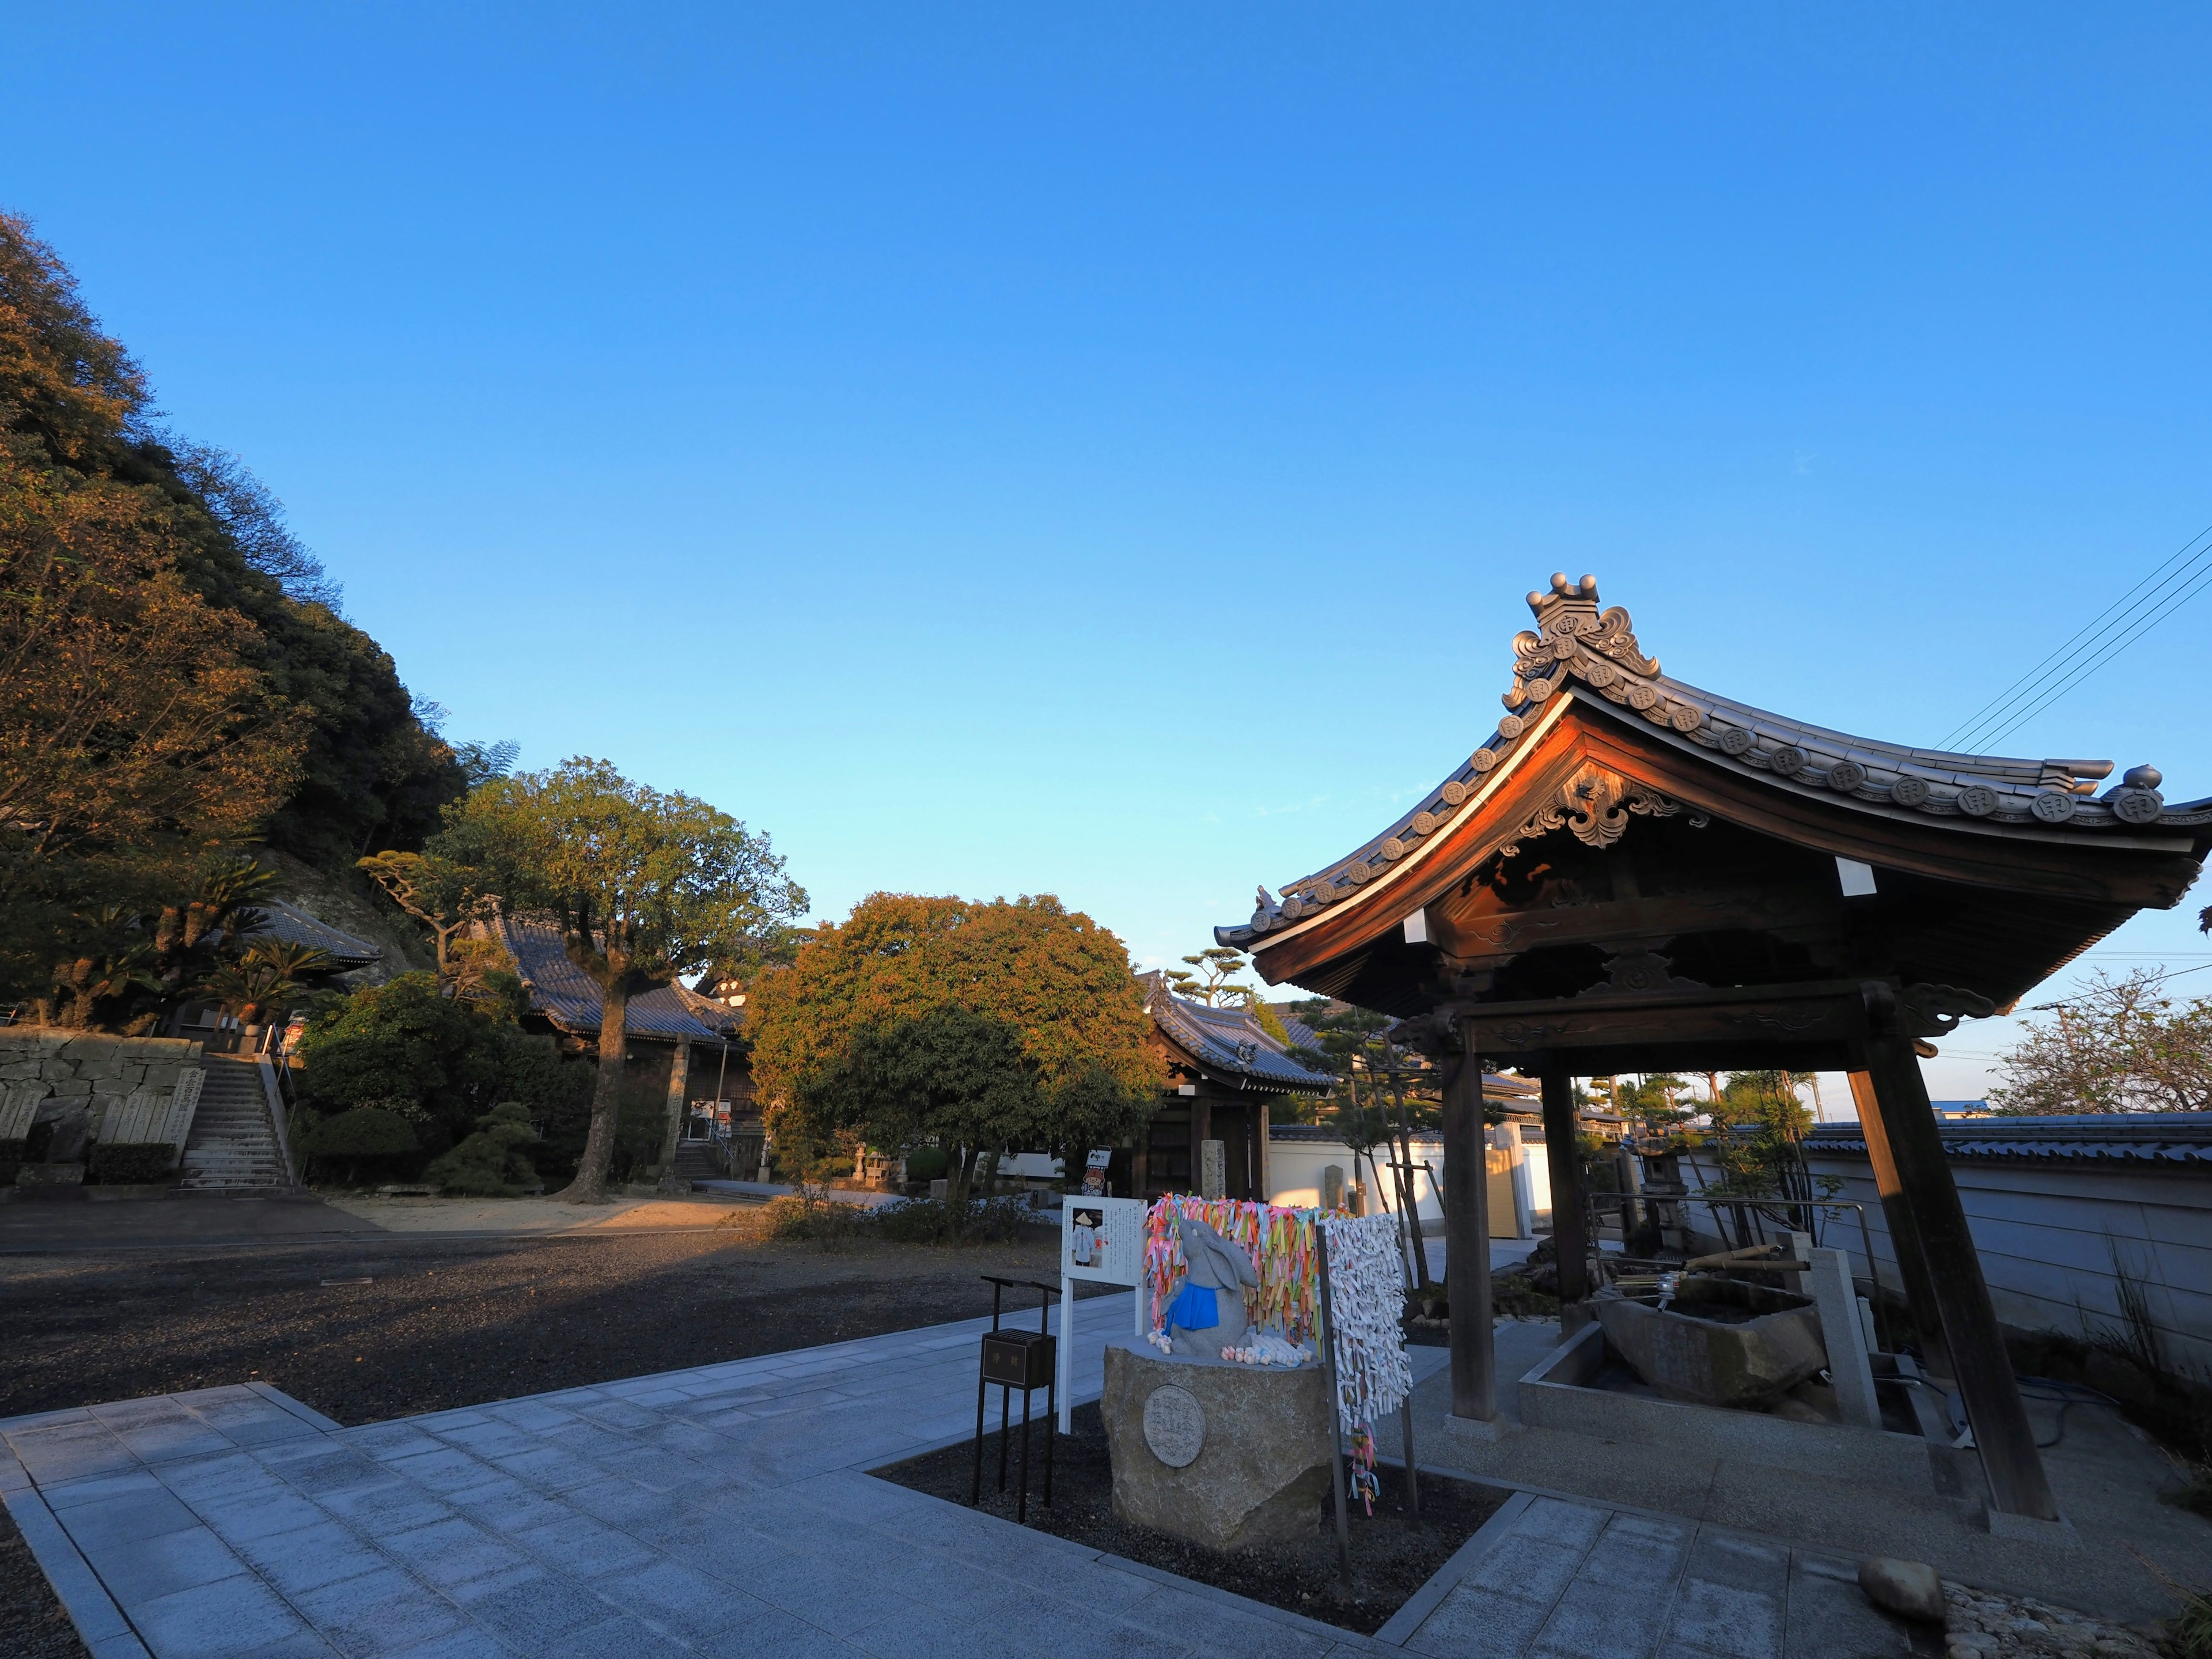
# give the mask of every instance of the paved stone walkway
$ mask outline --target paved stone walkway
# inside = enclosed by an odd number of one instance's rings
[[[1693,1655],[1735,1659],[1908,1650],[1844,1582],[1850,1569],[1698,1527],[1577,1502],[1517,1497],[1374,1642],[867,1478],[863,1470],[963,1437],[973,1428],[976,1321],[347,1430],[264,1387],[227,1388],[0,1421],[0,1492],[99,1659],[232,1659],[338,1654],[351,1659],[678,1659],[678,1656],[912,1659],[1079,1651],[1088,1659],[1196,1654],[1299,1659],[1336,1654]],[[1076,1358],[1077,1397],[1099,1392],[1103,1344],[1129,1329],[1129,1303],[1118,1296],[1081,1304]],[[1421,1350],[1424,1373],[1444,1363],[1441,1350]]]

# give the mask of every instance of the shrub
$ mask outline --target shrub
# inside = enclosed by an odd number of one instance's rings
[[[915,1148],[906,1156],[906,1175],[908,1181],[921,1182],[946,1178],[949,1167],[949,1158],[942,1148],[932,1146]]]
[[[424,1176],[449,1194],[484,1195],[514,1195],[539,1185],[526,1148],[540,1139],[526,1108],[518,1102],[505,1102],[480,1120],[477,1130],[428,1167]]]
[[[345,1160],[349,1185],[355,1180],[362,1160],[386,1160],[417,1152],[420,1145],[413,1126],[400,1113],[382,1108],[362,1107],[341,1112],[311,1125],[301,1137],[298,1150],[304,1158],[319,1160]]]
[[[94,1144],[88,1161],[88,1180],[94,1183],[122,1185],[160,1183],[167,1180],[175,1173],[176,1149],[167,1142],[137,1144]]]
[[[964,1227],[956,1227],[957,1216],[952,1206],[940,1200],[907,1200],[872,1208],[830,1200],[817,1188],[802,1188],[797,1194],[774,1199],[768,1206],[770,1237],[812,1242],[832,1248],[869,1237],[899,1243],[952,1244],[1010,1242],[1020,1238],[1024,1227],[1036,1220],[1036,1212],[1024,1200],[1005,1198],[970,1201],[966,1206]]]

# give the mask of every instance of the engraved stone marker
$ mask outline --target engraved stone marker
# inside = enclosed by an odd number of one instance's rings
[[[1146,1400],[1143,1415],[1143,1426],[1146,1444],[1161,1462],[1175,1469],[1187,1467],[1197,1458],[1203,1448],[1206,1425],[1203,1410],[1194,1395],[1181,1387],[1168,1385],[1155,1389]]]

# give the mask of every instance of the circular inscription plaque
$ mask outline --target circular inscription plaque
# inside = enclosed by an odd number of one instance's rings
[[[1204,1412],[1194,1395],[1178,1386],[1166,1385],[1154,1390],[1146,1401],[1143,1415],[1144,1433],[1148,1447],[1164,1464],[1175,1468],[1186,1468],[1198,1457],[1203,1447],[1205,1434]]]

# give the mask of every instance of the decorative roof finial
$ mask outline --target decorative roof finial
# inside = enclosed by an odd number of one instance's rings
[[[1510,713],[1499,732],[1509,742],[1519,737],[1526,717],[1574,677],[1609,699],[1634,708],[1655,722],[1688,733],[1704,721],[1702,710],[1668,696],[1657,684],[1660,663],[1642,654],[1627,611],[1616,605],[1600,613],[1596,577],[1585,574],[1577,584],[1561,573],[1553,575],[1550,592],[1531,592],[1528,599],[1540,628],[1515,636],[1515,683],[1502,698]]]

